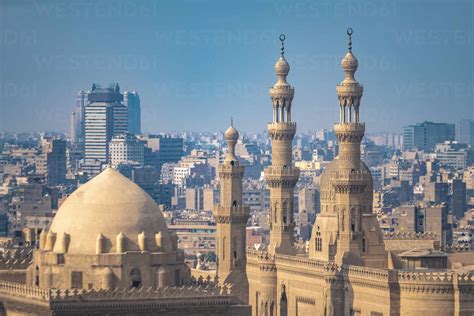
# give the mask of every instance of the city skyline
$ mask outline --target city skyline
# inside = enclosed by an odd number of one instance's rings
[[[286,56],[293,69],[288,79],[297,87],[293,119],[298,122],[298,131],[330,128],[336,120],[337,99],[334,95],[334,87],[341,75],[339,62],[346,42],[343,31],[349,26],[353,26],[355,46],[360,53],[361,70],[357,79],[374,88],[364,96],[365,111],[361,117],[370,127],[368,132],[391,131],[401,132],[402,127],[421,121],[457,123],[461,118],[474,118],[472,102],[472,32],[471,28],[472,4],[467,1],[439,1],[427,6],[423,2],[411,3],[397,1],[375,5],[371,0],[349,5],[344,1],[313,4],[306,2],[286,3],[278,1],[245,2],[220,4],[213,1],[187,1],[184,7],[150,1],[141,2],[119,1],[86,6],[82,1],[73,5],[65,1],[5,1],[2,24],[9,26],[2,31],[2,57],[0,61],[3,74],[1,100],[1,130],[11,132],[50,130],[65,132],[69,129],[69,117],[74,108],[74,101],[78,90],[87,89],[94,82],[118,82],[124,90],[136,90],[140,95],[142,110],[143,132],[198,130],[208,132],[224,130],[230,116],[234,117],[241,131],[261,131],[272,116],[266,107],[272,62],[279,54],[279,33],[286,33]]]

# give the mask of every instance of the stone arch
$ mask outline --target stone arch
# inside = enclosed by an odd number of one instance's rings
[[[129,277],[130,283],[130,288],[137,288],[141,287],[142,283],[142,280],[140,270],[137,268],[133,268],[130,273]]]

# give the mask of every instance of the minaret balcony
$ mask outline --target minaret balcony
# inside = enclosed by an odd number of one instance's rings
[[[290,141],[293,139],[296,132],[296,122],[272,122],[267,125],[270,138],[273,140]]]
[[[339,97],[355,97],[359,98],[362,96],[363,90],[363,86],[358,84],[356,81],[352,82],[345,82],[343,81],[342,83],[336,86],[336,91]]]
[[[267,126],[268,130],[289,131],[296,131],[296,122],[271,122],[267,124]]]
[[[360,143],[364,135],[365,131],[365,123],[335,123],[334,126],[334,131],[339,142]]]
[[[218,173],[220,178],[227,178],[234,177],[236,176],[241,178],[243,176],[245,168],[244,166],[235,164],[233,165],[229,163],[230,164],[220,164],[218,167]]]
[[[246,224],[249,217],[250,212],[250,208],[246,205],[234,206],[229,206],[215,205],[213,214],[215,219],[217,223],[224,224],[235,224],[239,223],[242,224]]]

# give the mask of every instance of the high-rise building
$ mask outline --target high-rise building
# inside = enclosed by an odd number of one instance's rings
[[[423,150],[433,150],[436,144],[445,142],[446,141],[453,141],[455,137],[455,128],[454,124],[426,122],[426,120],[425,122],[412,125],[403,128],[403,150],[410,150],[414,149]]]
[[[83,146],[84,140],[84,127],[85,111],[85,107],[89,102],[88,97],[89,91],[80,90],[76,97],[76,103],[75,108],[71,115],[71,126],[70,135],[71,143],[77,147]]]
[[[452,184],[451,208],[451,212],[459,219],[463,218],[465,213],[467,209],[467,198],[466,183],[461,179],[453,179]]]
[[[118,84],[111,85],[107,88],[102,88],[94,83],[88,97],[90,103],[85,106],[85,162],[82,169],[93,175],[99,174],[103,164],[108,163],[109,153],[109,142],[114,135],[119,135],[127,132],[127,108],[121,103],[123,98]]]
[[[427,201],[439,204],[440,203],[447,202],[449,190],[448,183],[440,182],[430,182],[425,185],[424,192],[424,200]]]
[[[191,188],[186,188],[185,193],[186,209],[203,210],[203,192],[202,188],[198,187],[195,187]]]
[[[110,163],[115,166],[124,163],[133,163],[138,164],[144,166],[144,142],[140,140],[133,134],[129,133],[114,136],[109,143],[109,147]]]
[[[443,203],[424,208],[424,232],[430,232],[435,234],[439,239],[442,249],[447,244],[451,243],[451,232],[450,227],[448,221],[448,210],[447,205]]]
[[[52,186],[56,185],[65,184],[66,180],[66,139],[48,138],[43,137],[41,140],[41,153],[35,158],[36,172],[39,174],[44,174],[46,178],[47,184]]]
[[[464,120],[459,121],[457,125],[456,126],[456,139],[458,142],[470,145],[474,147],[474,120],[462,119]]]
[[[140,99],[138,93],[135,91],[130,92],[126,90],[123,94],[123,104],[127,107],[128,115],[128,131],[133,134],[141,134],[141,114]]]
[[[184,146],[183,148],[184,141],[182,138],[176,137],[172,137],[168,135],[144,135],[139,138],[146,143],[147,150],[146,155],[146,159],[149,164],[153,164],[157,169],[157,170],[161,171],[163,164],[168,163],[176,163],[183,157],[184,153]]]

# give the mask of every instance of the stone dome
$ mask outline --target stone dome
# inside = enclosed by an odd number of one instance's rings
[[[335,190],[333,186],[332,175],[333,172],[348,170],[345,162],[340,160],[338,156],[325,167],[320,177],[321,203],[322,208],[328,204],[336,202],[335,197]],[[366,196],[366,201],[372,201],[373,193],[373,182],[372,175],[369,168],[365,164],[361,159],[359,167],[355,170],[362,174],[367,185]]]
[[[61,206],[52,223],[50,231],[56,234],[56,241],[54,247],[54,252],[61,252],[61,240],[66,239],[66,252],[74,254],[95,254],[99,237],[104,241],[102,253],[117,253],[117,236],[122,233],[125,237],[125,251],[140,251],[139,240],[139,235],[145,233],[145,250],[151,252],[168,251],[172,250],[171,240],[164,217],[158,206],[144,190],[114,169],[109,167],[72,193]],[[157,244],[157,233],[161,233],[161,249]]]
[[[232,124],[224,133],[226,140],[232,140],[237,141],[239,138],[239,134],[238,132]]]

